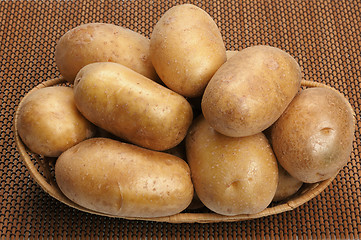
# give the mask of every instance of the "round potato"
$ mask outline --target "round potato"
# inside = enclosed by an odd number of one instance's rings
[[[77,109],[74,100],[73,88],[61,86],[55,86],[39,89],[29,93],[22,101],[19,107],[19,112],[17,124],[18,133],[24,143],[32,152],[49,157],[56,157],[69,148],[82,141],[93,136],[95,132],[95,126],[91,124],[88,120],[83,117]]]
[[[194,97],[202,95],[204,89],[211,78],[217,70],[226,60],[226,51],[221,34],[217,26],[211,17],[203,10],[191,4],[183,4],[171,8],[162,16],[155,26],[151,36],[150,45],[150,57],[157,72],[162,81],[171,89],[184,96],[190,97]]]
[[[191,202],[193,195],[193,187],[188,166],[183,160],[169,154],[148,150],[132,145],[105,138],[93,138],[82,142],[60,155],[55,166],[55,175],[57,183],[62,192],[71,200],[84,207],[92,210],[121,217],[158,217],[172,215],[183,211]]]
[[[265,209],[271,202],[276,191],[278,179],[278,169],[276,159],[266,137],[261,133],[247,137],[237,138],[224,136],[213,129],[201,115],[193,124],[190,129],[186,139],[186,143],[187,159],[191,170],[192,178],[196,193],[205,206],[217,213],[224,215],[253,214],[257,213]]]
[[[95,62],[116,62],[128,67],[152,80],[159,81],[158,77],[149,58],[149,47],[150,43],[149,39],[133,31],[113,24],[97,23],[89,23],[75,27],[64,34],[57,43],[55,53],[55,60],[58,68],[61,74],[68,82],[72,83],[80,69],[86,65]]]
[[[295,60],[287,53],[280,49],[268,46],[254,46],[242,50],[232,57],[224,64],[222,65],[212,78],[207,86],[202,99],[202,110],[205,118],[214,129],[225,135],[232,137],[239,137],[252,135],[261,132],[273,124],[280,116],[294,97],[299,89],[301,81],[301,71],[299,66]]]
[[[285,170],[300,181],[308,183],[312,183],[328,179],[336,174],[347,162],[351,152],[355,128],[352,109],[347,101],[341,94],[334,90],[326,88],[310,88],[303,91],[295,97],[287,109],[277,121],[272,128],[271,133],[273,148],[279,162]]]
[[[286,199],[293,195],[300,189],[303,184],[303,182],[302,182],[297,179],[293,177],[279,164],[278,165],[279,178],[277,188],[273,201],[281,201]]]
[[[79,110],[85,117],[96,125],[117,136],[137,145],[151,149],[162,151],[174,147],[183,140],[192,121],[192,108],[185,98],[178,94],[160,85],[138,73],[122,65],[115,63],[106,62],[104,63],[92,63],[82,68],[78,74],[74,83],[75,102]]]

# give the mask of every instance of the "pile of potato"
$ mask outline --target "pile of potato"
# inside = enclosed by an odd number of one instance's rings
[[[88,209],[121,217],[158,217],[176,214],[191,206],[195,207],[204,206],[221,215],[255,214],[263,210],[272,202],[286,199],[298,191],[303,182],[312,183],[324,180],[333,176],[345,165],[351,152],[355,125],[352,111],[346,99],[337,91],[326,88],[312,88],[301,91],[301,69],[295,59],[283,50],[269,46],[252,46],[236,52],[226,51],[220,31],[213,20],[206,12],[190,3],[170,8],[155,25],[150,40],[131,30],[110,24],[94,23],[81,25],[65,33],[58,41],[55,54],[56,63],[61,74],[69,83],[73,83],[73,87],[57,86],[44,88],[27,95],[20,106],[17,126],[20,137],[31,151],[45,156],[56,157],[55,176],[60,189],[69,199]]]

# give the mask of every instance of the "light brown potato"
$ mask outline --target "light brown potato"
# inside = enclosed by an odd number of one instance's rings
[[[226,53],[227,61],[232,57],[236,55],[239,51],[231,50],[227,50]]]
[[[79,70],[86,65],[95,62],[114,62],[119,63],[155,81],[160,81],[149,58],[149,50],[150,40],[138,33],[133,31],[113,24],[97,23],[89,23],[75,27],[64,34],[57,43],[55,53],[55,60],[58,68],[61,74],[68,82],[72,84]]]
[[[226,60],[226,51],[221,34],[217,26],[211,17],[203,10],[191,4],[183,4],[171,8],[161,17],[155,26],[151,36],[150,47],[150,57],[157,72],[162,81],[171,89],[184,96],[191,97],[199,96],[203,93],[204,89],[214,73]]]
[[[182,159],[187,162],[185,146],[185,141],[182,141],[181,143],[174,147],[165,151],[165,153],[167,153],[173,155]],[[192,201],[191,202],[187,208],[188,209],[192,210],[197,209],[204,207],[203,203],[200,201],[196,193],[194,192]]]
[[[261,132],[270,126],[277,120],[296,94],[300,87],[301,79],[301,71],[299,66],[295,60],[287,53],[280,49],[268,46],[254,46],[242,50],[222,65],[212,78],[207,86],[202,99],[202,109],[204,116],[212,127],[221,133],[228,136],[235,137],[249,136]]]
[[[175,147],[165,151],[165,153],[167,153],[173,155],[182,159],[187,162],[185,146],[185,141],[183,141]],[[204,207],[203,203],[200,201],[196,193],[195,195],[194,193],[192,201],[190,204],[187,208],[192,210],[194,209],[198,209]]]
[[[286,199],[290,197],[296,193],[301,187],[304,183],[302,182],[297,179],[293,177],[279,164],[278,165],[279,178],[277,188],[273,201],[281,201]]]
[[[191,202],[193,195],[193,187],[188,166],[183,160],[169,154],[148,150],[132,145],[105,138],[94,138],[82,142],[63,153],[58,159],[55,166],[55,175],[57,183],[62,191],[69,199],[82,206],[92,210],[121,217],[158,217],[172,215],[183,211]]]
[[[73,89],[69,87],[57,86],[39,89],[30,93],[23,99],[19,108],[19,112],[17,124],[18,133],[24,143],[32,152],[49,157],[56,157],[69,148],[82,141],[93,136],[95,132],[95,126],[83,117],[77,109],[74,100]]]
[[[347,100],[339,93],[334,90],[326,88],[310,88],[303,91],[295,97],[287,109],[277,121],[272,128],[271,133],[273,148],[279,162],[285,170],[300,181],[308,183],[312,183],[328,179],[336,174],[345,165],[349,158],[351,152],[355,128],[353,117],[353,112]]]
[[[264,210],[271,202],[276,191],[278,179],[278,171],[277,162],[272,150],[265,136],[261,133],[251,136],[239,138],[235,138],[224,136],[213,129],[201,115],[193,124],[190,129],[186,139],[186,149],[188,162],[191,170],[192,178],[196,193],[205,206],[217,213],[224,215],[253,214]]]
[[[183,140],[192,121],[192,111],[191,107],[184,97],[164,87],[126,67],[116,63],[105,62],[107,63],[93,63],[86,66],[79,72],[74,83],[75,102],[80,112],[88,119],[96,125],[117,136],[137,145],[151,149],[162,151],[173,147],[177,145]]]

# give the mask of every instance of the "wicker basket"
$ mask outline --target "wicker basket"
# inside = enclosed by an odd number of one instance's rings
[[[312,199],[323,191],[333,180],[337,175],[327,180],[312,184],[304,184],[298,192],[290,198],[283,202],[273,203],[263,211],[256,214],[229,216],[225,216],[214,213],[204,208],[198,211],[187,212],[187,211],[171,216],[154,218],[124,218],[131,220],[142,220],[175,223],[200,223],[227,222],[248,220],[273,215],[292,210]],[[55,180],[54,172],[55,158],[48,158],[33,153],[27,149],[18,134],[17,122],[19,106],[23,103],[21,101],[15,114],[14,127],[14,133],[16,145],[22,159],[29,171],[31,176],[40,186],[46,193],[63,203],[69,206],[77,209],[86,212],[103,216],[114,217],[118,217],[116,216],[108,215],[85,208],[69,200],[60,190]],[[42,83],[33,88],[28,94],[39,89],[65,83],[65,81],[61,78],[57,78]],[[304,87],[325,87],[334,89],[326,85],[320,83],[303,80],[301,85]]]

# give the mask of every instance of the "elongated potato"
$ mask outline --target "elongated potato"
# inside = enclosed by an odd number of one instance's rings
[[[64,34],[59,40],[56,47],[55,56],[55,60],[58,68],[61,74],[68,81],[72,84],[79,70],[86,65],[95,62],[114,62],[122,64],[143,75],[155,81],[159,81],[157,75],[149,58],[149,47],[150,43],[149,39],[133,31],[113,24],[97,23],[89,23],[75,27]]]
[[[169,154],[148,150],[132,145],[105,138],[94,138],[82,142],[63,153],[56,162],[55,173],[56,180],[61,190],[69,199],[82,206],[92,210],[121,217],[158,217],[172,215],[183,211],[191,202],[193,195],[193,187],[188,166],[183,160]]]
[[[211,126],[222,134],[233,137],[239,137],[252,135],[264,130],[273,124],[280,116],[299,90],[301,81],[301,71],[299,66],[295,60],[287,53],[279,49],[268,46],[254,46],[242,50],[229,59],[226,63],[222,65],[212,78],[207,86],[202,99],[202,109],[204,116]]]
[[[174,147],[183,140],[192,121],[192,110],[190,105],[184,97],[164,87],[126,67],[116,63],[105,62],[107,63],[93,63],[83,67],[77,76],[74,85],[75,101],[78,108],[84,116],[96,125],[115,135],[140,146],[155,150],[165,150]]]
[[[73,88],[61,86],[55,86],[39,89],[28,94],[23,100],[19,108],[19,112],[17,124],[18,133],[24,143],[32,152],[49,157],[56,157],[69,148],[82,141],[93,136],[95,132],[95,126],[91,124],[88,120],[83,117],[77,109],[74,100]]]
[[[253,214],[264,210],[271,202],[276,191],[278,179],[278,169],[276,159],[266,137],[261,133],[247,137],[237,138],[224,136],[213,129],[201,115],[192,125],[187,136],[186,141],[187,158],[191,170],[192,178],[196,193],[205,206],[217,213],[224,215]]]
[[[155,26],[151,36],[150,47],[150,56],[153,64],[161,80],[171,89],[184,96],[191,97],[200,96],[209,81],[218,68],[226,61],[226,51],[221,34],[217,26],[211,17],[203,10],[191,4],[183,4],[171,8],[162,16]]]
[[[334,176],[347,162],[351,154],[355,128],[352,109],[348,102],[341,94],[334,90],[325,88],[309,88],[301,92],[296,96],[287,109],[272,127],[271,134],[273,148],[279,162],[288,173],[302,182],[312,183],[324,180]]]

